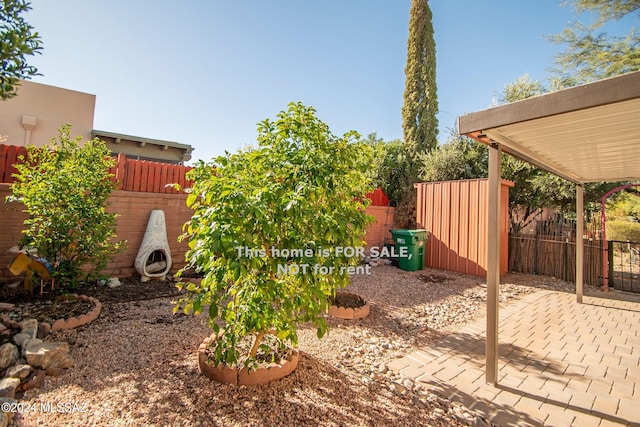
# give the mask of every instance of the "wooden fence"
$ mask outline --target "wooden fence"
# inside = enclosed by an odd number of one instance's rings
[[[125,191],[160,193],[171,193],[176,194],[179,192],[170,184],[179,184],[183,189],[192,185],[186,178],[186,173],[193,167],[166,163],[133,159],[127,159],[124,154],[119,154],[117,158],[117,164],[109,171],[114,175],[113,180],[119,183],[118,189]]]
[[[576,254],[575,238],[559,238],[555,236],[548,236],[537,234],[509,234],[509,271],[549,276],[554,277],[570,282],[575,282]],[[602,249],[600,240],[584,239],[584,283],[598,287],[602,281]]]
[[[374,206],[389,206],[389,200],[387,196],[381,188],[377,188],[366,196],[372,201],[371,205]]]
[[[117,190],[143,192],[178,194],[174,187],[167,187],[168,184],[178,183],[184,188],[190,185],[184,176],[191,167],[181,165],[133,159],[129,159],[123,154],[119,154],[116,159],[116,164],[109,171],[113,174],[112,181],[118,183]],[[27,157],[26,147],[0,144],[0,178],[2,183],[13,183],[13,175],[16,171],[14,164],[19,162],[19,156]]]
[[[179,193],[170,184],[178,183],[182,188],[188,188],[191,184],[184,175],[193,167],[175,164],[126,158],[125,154],[119,154],[116,159],[116,165],[109,171],[114,175],[112,180],[118,183],[117,190],[140,192],[175,194]],[[27,156],[26,147],[0,144],[0,183],[13,183],[13,175],[16,171],[14,164],[19,161],[19,156]],[[389,200],[384,192],[379,188],[367,195],[372,201],[372,206],[388,206]]]
[[[0,144],[0,183],[13,183],[13,178],[12,176],[16,171],[13,166],[21,155],[26,156],[26,148],[16,146]]]

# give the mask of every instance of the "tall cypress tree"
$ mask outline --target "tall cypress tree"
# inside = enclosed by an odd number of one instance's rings
[[[410,12],[407,61],[405,71],[406,79],[404,97],[404,104],[402,109],[404,140],[410,155],[414,161],[422,153],[429,151],[437,145],[437,134],[438,122],[436,116],[438,109],[436,89],[436,54],[431,10],[427,0],[412,0]]]
[[[407,61],[405,69],[406,80],[405,84],[404,103],[402,110],[405,151],[406,149],[406,181],[399,204],[397,220],[398,224],[403,227],[413,228],[418,225],[415,221],[416,197],[416,192],[412,184],[418,180],[420,158],[437,146],[438,122],[436,116],[438,109],[436,89],[436,72],[435,43],[433,35],[432,14],[427,0],[412,0],[410,13]]]

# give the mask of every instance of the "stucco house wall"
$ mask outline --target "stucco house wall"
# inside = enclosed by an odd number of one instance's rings
[[[0,135],[6,139],[3,143],[20,146],[25,146],[30,143],[36,146],[46,145],[52,138],[58,135],[58,130],[61,125],[68,123],[72,125],[72,137],[81,136],[85,141],[90,139],[93,126],[96,97],[95,95],[29,81],[22,81],[15,98],[0,102]]]

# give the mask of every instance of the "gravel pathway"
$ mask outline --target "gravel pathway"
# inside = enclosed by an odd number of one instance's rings
[[[215,383],[199,374],[195,350],[210,331],[204,318],[172,314],[171,298],[104,305],[100,318],[85,327],[52,335],[51,340],[68,340],[76,366],[60,377],[48,377],[43,389],[27,391],[21,402],[32,404],[33,410],[17,414],[10,423],[15,426],[359,426],[438,426],[489,425],[464,408],[448,401],[431,390],[416,387],[411,380],[398,377],[385,367],[390,361],[429,344],[484,314],[486,291],[483,279],[439,270],[408,272],[389,266],[373,268],[373,275],[355,276],[349,289],[371,302],[371,313],[367,318],[354,321],[329,319],[330,330],[322,340],[317,339],[312,328],[303,327],[300,332],[301,361],[293,374],[275,383],[258,387],[232,386]],[[573,293],[574,285],[547,277],[511,274],[503,279],[500,299],[505,303],[544,287]],[[51,406],[64,411],[51,413]]]

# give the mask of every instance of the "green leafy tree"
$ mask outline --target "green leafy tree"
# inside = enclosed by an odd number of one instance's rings
[[[437,146],[438,121],[436,115],[438,111],[436,75],[436,54],[431,10],[427,0],[412,0],[410,11],[407,59],[405,70],[406,78],[402,114],[404,137],[404,142],[406,146],[407,175],[399,201],[398,220],[401,226],[412,228],[415,226],[415,214],[416,194],[413,184],[418,180],[420,156]]]
[[[47,260],[52,266],[51,276],[56,280],[56,288],[63,291],[69,290],[81,280],[93,278],[105,268],[109,260],[121,249],[123,242],[114,242],[117,215],[107,212],[108,198],[115,187],[109,169],[115,163],[104,143],[96,138],[81,145],[82,137],[71,139],[69,124],[60,128],[58,139],[51,139],[50,147],[40,147],[28,146],[26,159],[23,155],[16,165],[15,180],[11,187],[12,193],[6,201],[21,201],[28,216],[24,223],[22,246],[35,249],[38,256]],[[85,272],[86,267],[91,267]]]
[[[616,194],[607,201],[607,214],[609,218],[617,218],[625,220],[629,220],[640,223],[640,187],[633,187],[624,191],[622,191]]]
[[[6,100],[15,96],[20,79],[27,79],[38,74],[37,68],[27,63],[27,57],[39,53],[42,48],[42,43],[39,34],[33,31],[33,27],[24,20],[22,14],[30,10],[30,2],[25,0],[1,0],[0,5],[0,62],[1,66],[0,77],[0,100]]]
[[[577,12],[581,13],[587,11],[596,11],[598,14],[597,24],[602,24],[611,19],[619,20],[626,15],[640,10],[640,1],[636,0],[574,0],[573,5]]]
[[[488,150],[486,146],[470,138],[452,133],[447,142],[421,157],[421,164],[420,175],[422,180],[429,182],[481,178],[486,177],[488,172]]]
[[[534,188],[532,181],[537,175],[545,173],[533,165],[508,155],[503,155],[501,162],[502,166],[501,171],[502,178],[512,181],[515,185],[510,189],[509,200],[509,209],[510,231],[516,233],[537,217],[544,207],[551,207],[551,202],[544,194],[544,187]],[[526,74],[506,85],[498,98],[500,104],[515,102],[543,94],[547,91],[538,80],[533,80]]]
[[[409,162],[406,147],[401,140],[384,141],[383,139],[377,138],[377,134],[373,133],[361,141],[373,148],[373,165],[371,172],[375,186],[383,189],[389,200],[397,206],[398,201],[402,198],[406,184],[410,179],[410,172],[408,169]]]
[[[611,196],[606,203],[606,217],[607,221],[606,225],[607,237],[608,240],[640,242],[640,187],[632,187],[623,190]]]
[[[517,233],[538,216],[544,208],[556,208],[568,216],[575,215],[575,185],[549,173],[545,172],[526,162],[505,154],[502,158],[501,177],[514,182],[514,187],[510,189],[509,208],[510,228],[511,232]],[[426,181],[440,181],[464,179],[486,178],[488,174],[488,151],[486,146],[468,138],[453,132],[446,143],[423,155],[420,160],[420,177]],[[498,103],[507,103],[525,99],[545,93],[546,89],[540,82],[531,80],[528,75],[524,75],[505,86],[498,98]],[[600,196],[616,184],[595,183],[585,185],[585,202],[587,209],[595,209]]]
[[[625,36],[613,36],[601,31],[602,25],[611,20],[618,20],[627,15],[632,14],[637,16],[640,9],[640,0],[573,0],[573,5],[578,14],[585,12],[595,12],[597,16],[596,20],[590,26],[580,22],[572,23],[559,34],[550,37],[551,41],[557,44],[565,45],[566,49],[556,56],[556,66],[553,70],[555,75],[554,88],[568,87],[625,73],[640,70],[640,33],[636,27],[632,27]]]
[[[201,162],[188,174],[194,185],[186,203],[195,212],[185,228],[190,250],[186,253],[187,266],[203,273],[201,284],[187,284],[188,294],[174,308],[200,314],[207,306],[211,328],[220,335],[213,347],[213,362],[251,366],[266,334],[275,334],[277,338],[293,345],[297,344],[297,326],[308,321],[317,328],[318,337],[325,333],[327,326],[323,316],[336,289],[349,285],[348,267],[356,265],[360,260],[335,251],[335,247],[358,247],[363,245],[362,236],[372,220],[364,211],[369,202],[365,195],[373,189],[370,175],[371,151],[353,131],[341,137],[334,136],[327,125],[316,117],[314,108],[291,102],[287,111],[280,112],[275,121],[265,120],[258,125],[258,147],[218,157],[208,164]],[[238,345],[245,338],[254,339],[249,354],[241,354]]]

